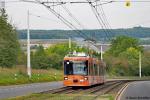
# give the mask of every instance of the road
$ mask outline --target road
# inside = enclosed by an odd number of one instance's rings
[[[120,96],[120,99],[118,100],[150,100],[150,81],[138,81],[136,82],[130,83],[127,87],[122,93]]]
[[[8,86],[0,86],[0,99],[10,98],[13,97],[27,95],[32,93],[36,93],[44,91],[51,89],[53,89],[63,87],[63,83],[61,82],[50,82],[46,83],[38,83],[28,84],[22,85]]]

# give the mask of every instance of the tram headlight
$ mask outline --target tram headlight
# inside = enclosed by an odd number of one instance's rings
[[[64,77],[64,80],[68,80],[68,78],[66,77]]]
[[[85,80],[81,79],[80,82],[83,82]]]
[[[85,76],[84,80],[88,80],[87,76],[86,78]]]
[[[69,64],[69,62],[66,63]]]

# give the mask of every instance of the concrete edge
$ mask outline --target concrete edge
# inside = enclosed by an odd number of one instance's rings
[[[115,100],[120,100],[121,95],[122,95],[130,83],[131,82],[127,83],[119,90],[119,91],[115,97]]]

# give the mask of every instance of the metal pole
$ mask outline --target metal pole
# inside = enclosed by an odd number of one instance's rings
[[[102,43],[100,49],[101,47],[101,60],[103,60],[103,52]]]
[[[141,79],[141,52],[139,50],[139,76]]]
[[[29,18],[30,20],[29,16],[30,18],[29,14],[29,10],[27,13],[27,73],[30,79],[31,77],[31,68],[30,55],[30,27],[29,24],[30,26],[29,20],[30,22]]]

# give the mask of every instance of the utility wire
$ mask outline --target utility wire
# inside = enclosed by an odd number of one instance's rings
[[[92,2],[80,1],[72,1],[64,2],[66,1],[59,2],[49,1],[45,1],[42,3],[47,3],[60,4],[65,4],[69,3],[74,4],[83,4],[86,3],[84,4],[89,3],[94,3]],[[109,3],[118,2],[128,2],[124,0],[96,0],[93,2],[99,1],[103,2],[104,4]],[[26,2],[37,3],[37,2],[29,0],[15,0],[13,1],[5,1],[5,3],[9,3],[18,2]],[[142,3],[146,2],[144,3],[149,2],[150,2],[150,0],[132,0],[129,2],[138,2],[136,3],[140,2],[144,2]],[[102,4],[100,4],[100,5],[104,5]],[[99,5],[99,4],[98,4],[98,5]]]
[[[61,5],[62,7],[73,20],[83,29],[79,31],[86,30],[84,25],[81,23],[80,22],[69,10],[70,9],[66,9],[68,8],[64,5]],[[97,40],[95,38],[91,38],[91,37],[92,36],[87,36],[85,32],[84,35],[89,38],[88,39],[88,40],[95,41]],[[61,0],[57,0],[59,2],[63,2]]]
[[[37,0],[33,1],[26,0],[23,0],[19,1],[12,1],[8,3],[15,2],[23,2],[36,3],[44,5],[49,11],[50,11],[59,19],[66,25],[71,29],[77,33],[82,37],[85,38],[85,36],[88,40],[89,38],[89,36],[88,36],[76,27],[70,22],[67,20],[53,9],[52,10],[51,6],[45,4],[45,2],[40,2],[42,1]],[[72,15],[74,14],[71,14],[71,13],[67,8],[63,6],[63,7],[66,11],[74,20],[75,21],[77,21],[75,22],[83,28],[85,27]],[[53,1],[49,3],[54,3],[52,4],[57,3],[58,3],[58,2],[56,2]],[[59,3],[62,3],[60,5],[65,3],[61,2],[59,2]],[[76,2],[74,3],[79,3],[80,2]],[[46,2],[50,2],[47,0]],[[54,6],[56,5],[51,5]],[[75,2],[71,2],[73,3]],[[38,15],[37,17],[39,17]]]
[[[99,13],[98,15],[101,16],[102,20],[105,24],[104,25],[105,25],[106,29],[110,33],[110,37],[113,37],[114,33],[111,30],[113,29],[111,27],[104,12],[102,5],[97,6],[98,4],[97,3],[99,1],[100,2],[100,4],[102,4],[101,0],[96,0],[96,5],[94,6],[98,14]],[[107,2],[107,3],[111,3],[111,2]],[[100,13],[99,12],[100,12]]]
[[[108,2],[128,2],[125,0],[95,0],[95,1]],[[130,0],[130,2],[150,2],[150,0]]]
[[[77,19],[69,10],[70,9],[66,9],[68,8],[64,5],[61,5],[62,7],[73,20],[83,29],[84,29],[84,25],[81,24]],[[57,0],[59,2],[63,2],[61,0]]]
[[[79,20],[78,22],[78,19],[71,13],[69,9],[66,9],[68,8],[64,5],[61,5],[61,6],[65,11],[74,21],[74,22],[82,28],[82,30],[80,30],[81,32],[84,28],[85,29],[84,25],[81,24]],[[83,34],[84,35],[87,37],[88,37],[88,40],[89,38],[90,37],[85,34],[87,33]],[[57,2],[63,2],[61,0],[57,0]]]
[[[44,4],[44,3],[38,0],[36,0],[37,2],[38,3],[43,5],[44,6],[51,12],[59,19],[66,25],[75,32],[79,34],[81,37],[85,38],[84,34],[83,36],[84,33],[76,28],[76,27],[62,16],[49,6]],[[86,38],[88,38],[87,36]]]
[[[106,0],[97,0],[93,1],[87,0],[87,2],[83,1],[78,1],[74,2],[74,1],[65,2],[61,1],[62,0],[56,2],[52,1],[47,1],[49,0],[42,2],[41,2],[38,0],[33,1],[27,0],[23,0],[21,1],[6,1],[6,3],[11,2],[28,2],[35,3],[39,3],[43,5],[48,9],[58,18],[65,24],[70,28],[72,29],[76,29],[77,30],[73,30],[81,34],[82,33],[84,33],[80,30],[78,30],[77,27],[76,27],[62,16],[53,9],[52,10],[51,6],[63,5],[63,4],[72,3],[89,3],[91,5],[92,9],[92,10],[94,13],[100,25],[106,34],[107,38],[109,38],[108,34],[113,32],[111,32],[111,28],[110,24],[109,24],[105,14],[101,5],[115,2],[125,2],[127,1],[113,0],[110,1]],[[78,22],[78,25],[82,25],[81,24],[70,12],[67,8],[66,9],[64,5],[63,8],[67,11],[66,12],[74,19],[74,22],[75,20],[77,24]],[[150,1],[146,1],[146,0],[145,1],[141,0],[135,0],[133,1],[129,1],[132,2],[150,2]],[[98,2],[96,1],[100,1],[100,4],[93,5],[93,3]],[[51,3],[54,4],[50,6],[46,5],[47,3]],[[98,12],[96,6],[97,8],[97,5],[100,10],[101,14]],[[35,2],[36,1],[38,2]],[[102,3],[103,2],[105,3]]]
[[[102,28],[106,36],[106,39],[107,37],[109,41],[110,40],[108,34],[110,33],[104,28],[107,28],[104,22],[103,21],[103,20],[100,15],[96,8],[96,6],[95,8],[91,2],[90,4],[90,0],[87,0],[89,3],[93,12],[97,19],[99,23],[99,24]]]
[[[109,2],[100,3],[93,6],[96,6],[105,5],[106,4],[113,3],[115,1],[107,1]]]
[[[46,3],[73,3],[71,4],[76,3],[78,3],[76,4],[81,3],[79,4],[84,3],[82,4],[86,3],[84,4],[89,3],[93,3],[99,1],[106,3],[110,2],[114,3],[112,2],[128,2],[125,0],[97,0],[93,1],[86,1],[88,2],[84,1],[68,1],[64,2],[66,1],[58,2],[51,2],[53,1],[43,2]],[[131,0],[133,1],[129,1],[132,2],[150,2],[150,0]]]
[[[102,12],[102,15],[106,21],[107,25],[108,25],[108,29],[111,30],[112,30],[112,29],[107,19],[103,9],[101,4],[99,7],[99,8]],[[114,32],[110,31],[111,32],[110,36],[113,37],[115,37],[116,34]],[[125,30],[122,31],[127,34],[129,33]],[[101,0],[97,0],[100,1],[101,3]]]
[[[103,9],[101,4],[99,7],[100,11],[101,9],[102,15],[103,16],[105,21],[106,21],[108,28],[111,34],[110,35],[111,37],[115,37],[116,34],[110,30],[112,30],[112,29],[107,19]],[[123,33],[129,34],[128,33],[126,30],[123,30]],[[103,0],[96,0],[101,2]],[[114,2],[114,1],[113,0],[113,2]]]
[[[102,5],[101,5],[96,8],[99,8],[99,10],[101,13],[102,17],[104,21],[105,23],[106,21],[106,24],[107,28],[110,33],[110,36],[113,37],[114,35],[114,33],[110,30],[112,30],[111,26],[108,21],[103,8]],[[101,3],[101,1],[99,2]]]

